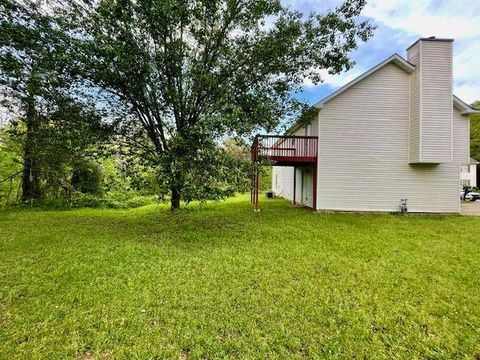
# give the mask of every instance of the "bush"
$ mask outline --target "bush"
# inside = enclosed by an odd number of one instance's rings
[[[104,176],[103,171],[100,165],[93,162],[84,161],[79,163],[74,167],[71,182],[74,188],[80,192],[85,193],[97,195],[101,195],[102,191],[102,185],[104,180]]]
[[[133,208],[144,206],[155,202],[155,196],[136,196],[128,198],[122,199],[118,199],[106,197],[99,197],[89,194],[77,193],[71,203],[71,208],[108,208],[112,209]]]
[[[123,204],[117,201],[108,198],[104,198],[100,197],[90,194],[76,193],[71,203],[71,208],[124,208]]]
[[[124,204],[126,208],[134,208],[143,206],[151,204],[156,202],[157,200],[157,196],[135,196],[125,201]]]

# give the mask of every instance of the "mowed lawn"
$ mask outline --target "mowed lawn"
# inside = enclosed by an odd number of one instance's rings
[[[189,207],[171,215],[166,206],[149,206],[133,210],[15,211],[0,212],[0,358],[50,359],[167,358],[179,359],[214,358],[433,358],[480,358],[480,218],[455,216],[408,216],[368,214],[316,213],[291,206],[284,200],[262,200],[262,213],[251,212],[246,195],[220,203]]]

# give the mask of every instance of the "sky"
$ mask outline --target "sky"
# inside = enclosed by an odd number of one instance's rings
[[[406,58],[406,48],[420,37],[434,36],[454,39],[454,93],[467,103],[471,103],[476,100],[480,100],[480,0],[368,0],[362,16],[371,20],[373,24],[377,26],[373,37],[365,43],[360,43],[358,49],[351,54],[352,59],[357,63],[350,71],[335,76],[327,75],[324,79],[324,83],[318,86],[306,83],[304,87],[304,92],[297,96],[312,105],[396,52]],[[306,13],[312,11],[323,12],[340,4],[342,0],[282,0],[284,4]],[[0,121],[6,118],[6,111],[0,105]]]
[[[315,86],[307,83],[304,87],[304,92],[297,97],[314,104],[340,87],[395,53],[406,58],[406,48],[420,37],[454,38],[454,54],[453,70],[454,84],[454,94],[469,103],[480,99],[480,0],[367,0],[367,4],[363,11],[363,17],[370,19],[373,24],[377,26],[373,37],[366,43],[360,43],[358,49],[352,53],[351,58],[357,63],[352,69],[339,75],[325,77],[323,85]],[[322,12],[341,3],[341,0],[284,0],[285,4],[304,13],[312,11]]]

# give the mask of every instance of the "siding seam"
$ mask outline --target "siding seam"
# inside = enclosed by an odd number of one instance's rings
[[[450,160],[453,161],[453,157],[454,139],[454,133],[453,112],[453,45],[451,48],[451,57],[452,65],[450,71],[450,98],[452,103],[450,107],[451,131],[451,155]]]
[[[408,130],[408,162],[410,165],[411,153],[411,142],[410,144],[411,138],[411,116],[412,118],[411,105],[412,100],[411,93],[411,73],[409,76],[409,108],[408,115],[409,113]]]
[[[419,121],[418,119],[419,125],[419,162],[421,163],[423,160],[423,144],[422,140],[423,134],[423,126],[422,122],[423,114],[422,94],[423,92],[422,69],[422,41],[420,41],[419,44],[419,65],[418,69],[419,73],[419,115],[418,113]]]
[[[319,194],[318,187],[319,189],[320,168],[320,124],[321,118],[320,113],[321,115],[321,110],[320,110],[317,115],[317,156],[316,173],[317,171],[316,178],[316,182],[315,186],[317,187],[316,192],[316,207],[315,211],[319,209],[320,203]]]

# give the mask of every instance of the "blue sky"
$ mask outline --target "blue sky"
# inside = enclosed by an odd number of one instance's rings
[[[356,51],[351,54],[356,63],[353,69],[345,73],[335,76],[325,76],[323,85],[315,86],[308,84],[304,85],[305,90],[299,97],[313,104],[383,60],[396,52],[406,58],[406,48],[420,37],[427,37],[431,36],[451,38],[455,39],[454,46],[454,93],[469,104],[475,100],[480,100],[480,0],[367,0],[367,4],[363,12],[363,16],[371,20],[377,27],[374,36],[366,43],[361,43]],[[322,12],[341,3],[341,0],[284,0],[284,3],[305,13],[312,11]]]
[[[418,38],[432,36],[454,38],[454,93],[466,102],[471,103],[476,100],[480,100],[480,0],[367,0],[367,4],[363,12],[363,16],[370,19],[377,27],[374,36],[366,43],[361,43],[356,51],[351,54],[356,63],[355,67],[348,72],[335,76],[326,75],[323,84],[316,86],[307,83],[304,87],[304,92],[297,96],[313,104],[391,55],[397,53],[405,57],[405,49]],[[305,13],[312,11],[323,12],[340,4],[342,0],[281,0],[286,4]],[[6,115],[0,105],[0,122]]]

